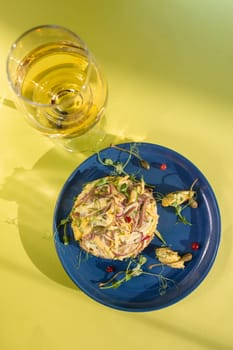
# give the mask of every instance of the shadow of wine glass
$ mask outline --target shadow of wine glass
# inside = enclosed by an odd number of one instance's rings
[[[0,198],[10,201],[16,202],[18,206],[18,211],[17,224],[22,244],[27,254],[35,266],[44,274],[51,279],[69,288],[76,288],[63,269],[57,255],[53,238],[52,224],[54,209],[58,195],[65,181],[72,171],[87,157],[93,153],[92,151],[83,153],[70,153],[58,147],[54,147],[42,156],[30,170],[22,168],[16,168],[11,176],[7,177],[0,191]],[[104,148],[108,143],[118,143],[130,141],[130,140],[113,135],[107,134],[105,138]]]

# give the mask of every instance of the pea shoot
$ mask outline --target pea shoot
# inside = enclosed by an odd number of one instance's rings
[[[58,226],[58,227],[63,226],[64,226],[63,229],[63,235],[62,240],[64,244],[64,245],[68,245],[70,240],[69,239],[68,235],[67,234],[67,225],[71,220],[70,215],[60,221],[59,225]]]
[[[147,272],[147,271],[142,269],[142,266],[147,262],[147,258],[145,256],[141,255],[134,259],[130,259],[128,264],[125,270],[122,270],[115,273],[111,278],[106,281],[102,282],[99,283],[99,288],[104,289],[109,289],[113,288],[114,289],[118,288],[123,284],[127,282],[133,278],[142,275],[147,275],[152,276],[157,278],[159,282],[159,294],[162,295],[166,294],[166,292],[169,286],[169,282],[173,284],[175,284],[175,282],[171,279],[164,276],[160,273],[156,274],[156,273]]]
[[[117,175],[120,175],[125,174],[123,175],[128,175],[126,171],[125,172],[125,168],[128,164],[131,158],[131,154],[130,153],[125,163],[119,162],[114,162],[111,158],[101,159],[100,154],[98,151],[97,154],[98,160],[102,165],[112,167]]]
[[[144,159],[139,155],[137,151],[134,151],[135,146],[131,146],[130,150],[125,149],[121,147],[111,144],[110,147],[114,148],[120,151],[128,153],[131,155],[132,155],[138,159],[139,159],[140,166],[145,169],[148,170],[150,169],[150,165],[149,162]]]

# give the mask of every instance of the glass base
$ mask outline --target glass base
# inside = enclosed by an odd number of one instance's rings
[[[78,152],[82,153],[91,152],[95,152],[102,148],[102,143],[106,135],[105,128],[104,130],[105,120],[105,116],[103,116],[99,122],[92,128],[89,130],[84,134],[76,137],[70,138],[64,138],[54,139],[55,144],[61,146],[70,152]]]
[[[128,137],[121,132],[118,134],[111,134],[106,132],[106,117],[107,116],[103,115],[99,122],[91,129],[83,135],[73,138],[61,138],[57,139],[57,138],[53,139],[54,145],[61,147],[65,150],[72,153],[80,153],[88,156],[110,146],[112,144],[118,144],[127,142],[131,142],[136,141],[129,137]]]

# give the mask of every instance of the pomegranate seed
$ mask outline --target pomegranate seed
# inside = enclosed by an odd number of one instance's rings
[[[163,162],[160,166],[160,169],[163,171],[167,169],[167,165],[164,163]]]
[[[106,272],[112,272],[116,269],[112,266],[110,265],[106,267]]]
[[[128,224],[129,223],[131,222],[131,217],[127,216],[126,215],[125,220]]]
[[[191,246],[193,250],[198,250],[200,247],[199,243],[195,242],[193,242]]]

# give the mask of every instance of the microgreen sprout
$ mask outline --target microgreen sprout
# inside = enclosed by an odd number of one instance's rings
[[[150,164],[144,159],[140,156],[137,148],[136,144],[134,144],[130,145],[130,149],[129,150],[122,147],[121,147],[111,144],[110,147],[111,147],[118,150],[122,152],[125,152],[129,154],[129,156],[126,161],[127,162],[114,162],[111,158],[101,159],[100,154],[101,153],[97,152],[98,161],[103,165],[105,166],[109,166],[113,168],[116,174],[120,175],[124,174],[125,175],[129,175],[125,170],[125,169],[129,162],[132,156],[136,157],[139,161],[140,166],[145,169],[148,170],[150,169]]]
[[[161,241],[165,246],[166,244],[166,242],[161,233],[157,230],[155,230],[155,234]]]
[[[168,278],[164,276],[160,273],[157,274],[155,273],[148,272],[142,269],[142,266],[147,262],[147,258],[145,256],[141,255],[139,257],[135,259],[131,258],[125,270],[122,270],[115,273],[111,278],[104,282],[100,282],[99,285],[100,288],[103,289],[119,288],[122,284],[127,282],[133,278],[133,277],[137,277],[141,275],[147,275],[152,276],[157,278],[159,282],[159,293],[160,295],[164,295],[169,286],[169,282],[175,284],[173,280]]]
[[[125,163],[119,162],[114,162],[111,158],[101,159],[100,154],[101,153],[97,152],[98,161],[103,165],[105,166],[109,166],[113,168],[114,169],[116,174],[120,175],[125,174],[123,175],[128,175],[126,171],[124,170],[125,168],[128,164],[131,158],[131,154],[130,154]]]
[[[132,155],[138,159],[139,159],[140,166],[145,169],[148,170],[150,169],[150,164],[138,154],[138,151],[136,150],[136,146],[132,145],[130,148],[130,150],[125,149],[121,147],[111,144],[110,147],[114,148],[120,151],[128,153],[131,155]]]
[[[59,225],[58,226],[58,227],[63,226],[64,226],[63,229],[63,236],[62,238],[64,245],[68,245],[69,243],[69,238],[67,234],[67,225],[71,220],[70,215],[60,221]]]
[[[178,206],[174,206],[175,212],[176,217],[177,215],[178,221],[179,222],[180,222],[186,225],[191,225],[189,226],[193,225],[187,220],[185,216],[180,213],[185,209],[186,206],[176,205]]]
[[[81,265],[82,262],[87,261],[89,257],[89,253],[84,251],[81,249],[80,248],[78,255],[76,255],[77,261],[78,262],[76,268],[79,269]]]

